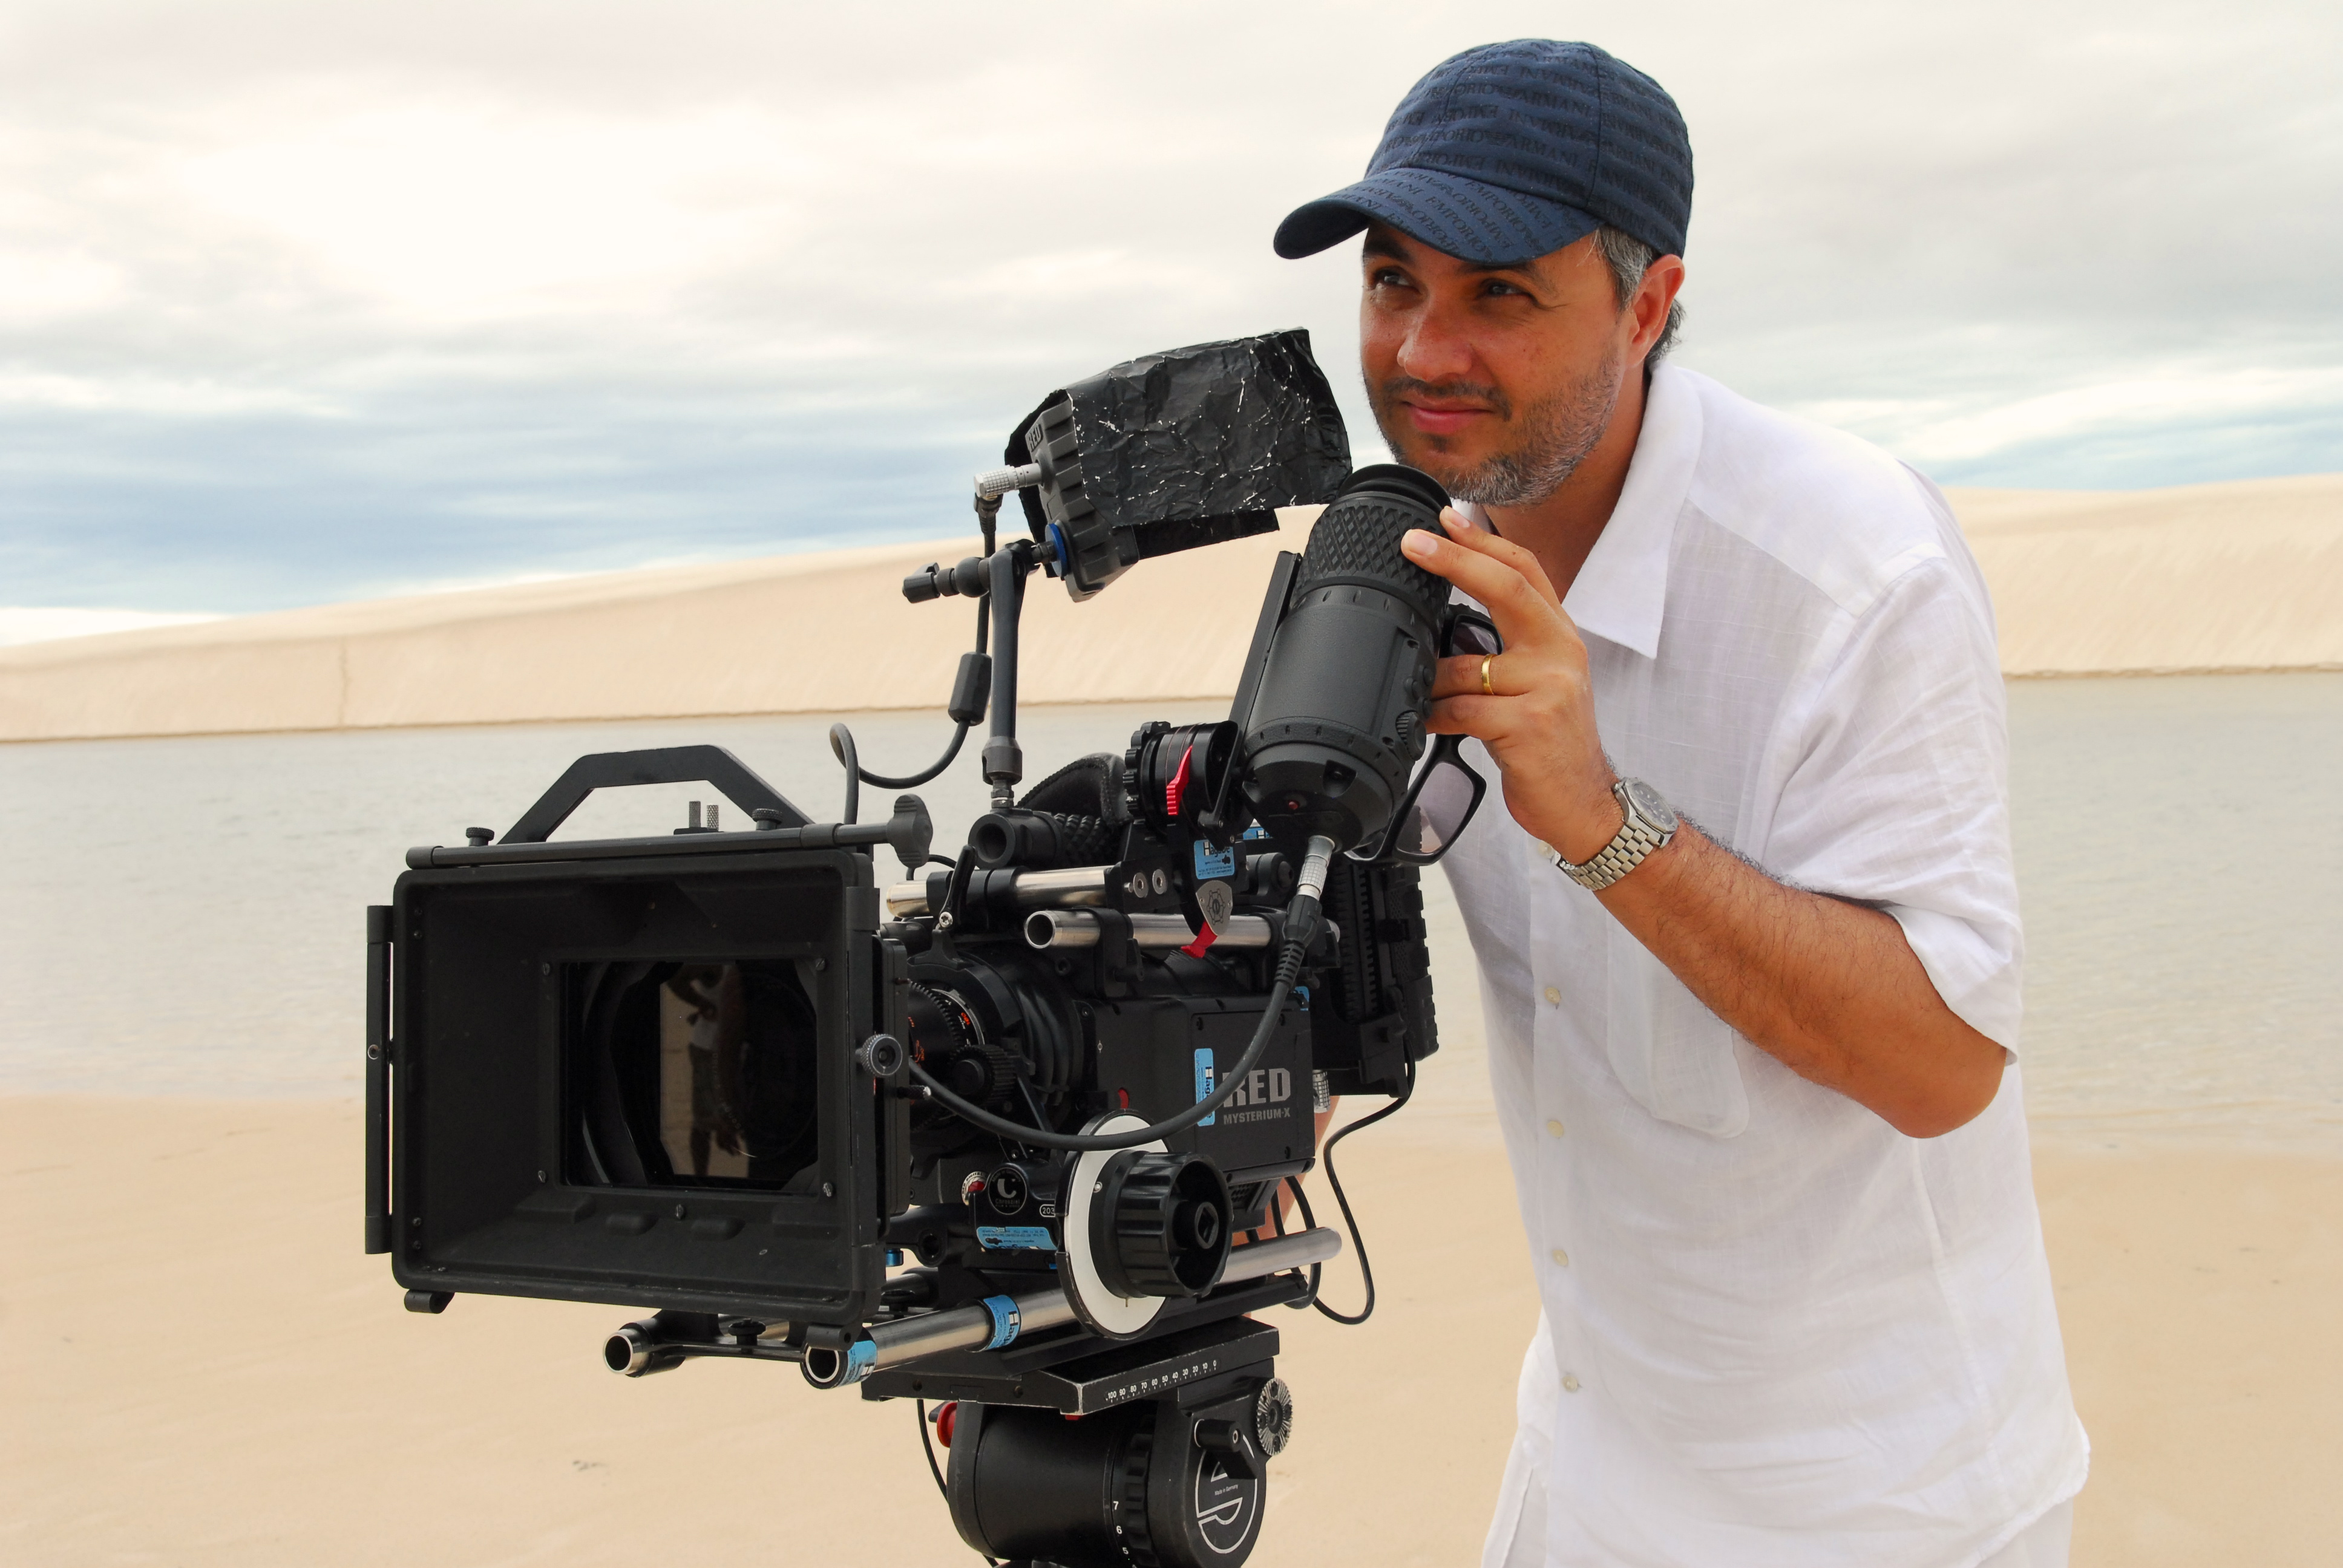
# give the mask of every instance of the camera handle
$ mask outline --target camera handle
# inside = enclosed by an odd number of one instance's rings
[[[592,754],[578,759],[501,838],[502,846],[541,844],[597,789],[642,785],[704,781],[713,786],[746,815],[789,829],[804,827],[811,820],[729,750],[710,744]]]
[[[844,723],[833,724],[830,732],[831,749],[849,775],[846,809],[841,820],[850,823],[857,819],[860,782],[895,789],[914,789],[928,783],[949,769],[960,752],[970,729],[983,719],[987,708],[991,666],[988,651],[990,605],[980,602],[976,620],[975,648],[962,655],[946,711],[954,723],[953,735],[940,757],[930,766],[913,774],[895,778],[861,769],[850,730]],[[911,583],[933,580],[917,573],[905,584],[908,598]]]
[[[979,604],[974,649],[962,655],[946,711],[956,728],[941,757],[928,768],[900,778],[871,772],[860,767],[850,730],[843,723],[832,726],[830,737],[833,753],[849,773],[844,823],[856,822],[859,807],[859,784],[868,783],[892,789],[914,789],[930,782],[949,769],[960,752],[970,729],[984,718],[991,673],[988,650],[989,605]],[[998,515],[1004,491],[986,489],[984,475],[977,479],[973,506],[983,538],[981,558],[990,558],[995,550]],[[952,576],[932,564],[905,579],[902,590],[906,598],[915,603],[962,589],[945,581]],[[967,590],[989,598],[980,585]]]
[[[849,774],[844,822],[856,820],[860,782],[892,789],[916,788],[942,774],[958,757],[970,729],[992,711],[991,731],[983,751],[984,778],[992,787],[992,805],[997,810],[1014,805],[1013,786],[1022,779],[1022,759],[1015,731],[1017,662],[1024,581],[1042,562],[1036,546],[1024,539],[996,549],[995,532],[1001,492],[985,488],[988,476],[979,476],[975,508],[982,528],[984,553],[947,568],[935,562],[904,578],[901,592],[910,603],[962,596],[979,598],[975,649],[962,655],[946,710],[956,729],[940,759],[917,774],[893,778],[862,769],[850,730],[843,723],[831,726],[832,752]],[[988,652],[988,640],[997,646],[998,658]]]
[[[933,563],[903,579],[902,593],[914,604],[945,597],[977,597],[990,601],[980,609],[979,650],[963,656],[948,711],[960,729],[941,761],[914,781],[922,782],[941,771],[957,753],[965,732],[990,708],[990,731],[982,751],[982,776],[992,788],[992,809],[1005,809],[1014,806],[1014,786],[1022,779],[1022,753],[1015,736],[1020,627],[1026,578],[1043,565],[1040,549],[1031,540],[1017,539],[980,558],[970,557],[950,568]],[[882,779],[860,771],[854,768],[861,780],[900,786],[903,781]],[[844,763],[847,750],[832,729],[832,747]],[[988,625],[992,649],[989,658],[982,649]],[[989,678],[989,705],[981,690]]]

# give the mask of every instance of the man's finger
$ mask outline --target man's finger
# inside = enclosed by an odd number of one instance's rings
[[[1521,573],[1550,602],[1559,607],[1560,598],[1538,558],[1525,547],[1475,527],[1453,507],[1442,509],[1441,519],[1451,542],[1506,563]]]
[[[1453,583],[1487,608],[1507,647],[1536,645],[1547,640],[1561,612],[1558,602],[1518,570],[1495,557],[1437,537],[1422,529],[1412,529],[1403,535],[1402,549],[1413,563]]]
[[[1434,680],[1430,695],[1433,700],[1460,696],[1513,697],[1524,694],[1535,689],[1534,669],[1529,665],[1529,655],[1523,649],[1489,656],[1489,690],[1483,691],[1483,655],[1463,655],[1446,658],[1438,661]]]
[[[1481,697],[1476,690],[1469,695],[1453,696],[1435,701],[1426,714],[1425,729],[1433,734],[1455,733],[1468,735],[1485,741],[1499,741],[1511,733],[1516,723],[1507,710],[1513,705],[1503,697]]]

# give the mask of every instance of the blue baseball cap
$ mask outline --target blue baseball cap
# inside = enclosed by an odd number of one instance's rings
[[[1292,211],[1275,232],[1274,250],[1286,259],[1311,256],[1381,222],[1443,253],[1482,266],[1521,261],[1554,252],[1607,224],[1667,255],[1684,252],[1694,184],[1689,135],[1674,100],[1652,79],[1591,44],[1524,39],[1472,48],[1443,62],[1416,84],[1394,112],[1362,181]]]

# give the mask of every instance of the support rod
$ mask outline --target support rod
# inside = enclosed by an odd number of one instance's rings
[[[1051,1287],[1012,1297],[1002,1295],[980,1303],[871,1324],[865,1336],[841,1350],[808,1348],[800,1366],[809,1382],[820,1389],[856,1383],[873,1372],[922,1357],[951,1351],[1001,1348],[1021,1337],[1073,1322],[1076,1313],[1062,1289]]]
[[[992,787],[993,807],[1004,809],[1014,803],[1013,787],[1022,779],[1022,756],[1015,733],[1021,615],[1025,578],[1032,566],[1032,547],[1021,539],[996,550],[989,560],[992,654],[992,685],[990,736],[980,756],[983,777]]]
[[[1220,1283],[1225,1285],[1331,1261],[1341,1253],[1342,1243],[1340,1232],[1328,1227],[1319,1227],[1231,1249]]]
[[[1019,909],[1094,907],[1108,904],[1108,886],[1111,865],[1012,871],[1012,900]],[[896,920],[931,913],[929,878],[890,884],[883,892],[889,912]],[[936,873],[940,884],[944,874]]]
[[[1095,947],[1103,934],[1097,916],[1086,910],[1041,909],[1028,916],[1023,928],[1028,945],[1041,950]],[[1126,916],[1134,945],[1145,950],[1182,948],[1194,941],[1197,936],[1183,915],[1143,912]],[[1232,949],[1262,949],[1271,945],[1272,930],[1267,920],[1252,915],[1233,915],[1216,939],[1216,945]]]

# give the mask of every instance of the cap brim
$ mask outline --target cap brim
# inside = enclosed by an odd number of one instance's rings
[[[1463,176],[1425,169],[1400,168],[1376,173],[1344,189],[1295,209],[1278,227],[1273,242],[1277,255],[1292,260],[1316,254],[1380,222],[1443,253],[1479,266],[1501,265],[1541,256],[1576,242],[1599,226],[1597,219],[1579,209],[1546,198],[1524,195]]]

